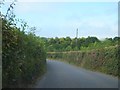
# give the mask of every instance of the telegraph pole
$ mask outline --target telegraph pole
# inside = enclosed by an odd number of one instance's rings
[[[78,34],[78,29],[77,27],[76,34],[76,47],[79,47],[77,46],[78,40],[77,42]]]

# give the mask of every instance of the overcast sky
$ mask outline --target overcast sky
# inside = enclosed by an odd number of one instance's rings
[[[43,37],[64,37],[69,36],[73,38],[76,34],[76,30],[78,27],[79,31],[79,35],[78,36],[80,37],[95,36],[99,38],[113,37],[118,36],[118,3],[116,2],[17,2],[15,7],[14,11],[18,19],[19,18],[25,20],[28,24],[29,26],[33,26],[37,27],[36,34],[37,35]],[[9,4],[7,2],[3,8],[2,7],[2,12],[4,13]]]

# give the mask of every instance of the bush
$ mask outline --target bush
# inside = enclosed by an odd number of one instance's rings
[[[7,20],[3,19],[2,22],[2,35],[3,33],[2,42],[2,50],[3,48],[2,55],[2,60],[3,78],[2,76],[3,84],[3,88],[6,87],[27,87],[26,85],[30,84],[34,80],[45,71],[46,61],[46,53],[43,46],[38,37],[37,37],[32,33],[27,34],[23,31],[21,31],[16,27],[14,25],[14,27],[9,24]]]

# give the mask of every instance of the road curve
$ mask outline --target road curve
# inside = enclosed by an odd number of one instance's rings
[[[118,79],[114,77],[100,73],[87,70],[67,64],[63,62],[51,60],[47,60],[47,71],[45,75],[39,80],[36,83],[34,87],[35,88],[118,88]]]

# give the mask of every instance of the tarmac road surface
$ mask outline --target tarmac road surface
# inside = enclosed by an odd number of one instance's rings
[[[97,72],[90,71],[82,68],[71,65],[63,62],[52,60],[47,60],[47,71],[45,75],[39,80],[36,83],[34,88],[118,88],[118,78],[104,74]]]

